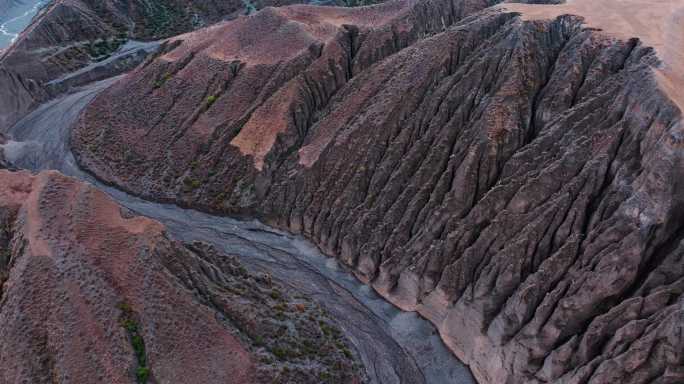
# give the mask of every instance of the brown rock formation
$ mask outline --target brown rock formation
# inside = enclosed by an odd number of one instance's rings
[[[234,258],[225,256],[202,244],[183,245],[167,238],[162,224],[125,211],[104,194],[92,187],[54,172],[36,175],[0,171],[0,353],[0,383],[86,383],[90,382],[117,383],[150,382],[167,383],[318,383],[325,374],[331,383],[357,383],[360,377],[348,358],[350,351],[339,349],[344,343],[336,329],[314,304],[304,299],[294,299],[281,287],[267,278],[250,275]]]
[[[239,0],[222,1],[204,0],[175,0],[171,1],[147,0],[55,0],[40,12],[12,46],[0,51],[0,130],[4,130],[32,109],[34,103],[27,102],[24,90],[14,87],[17,81],[31,83],[33,88],[40,86],[43,94],[58,94],[85,83],[99,80],[133,69],[146,56],[135,50],[106,65],[102,65],[87,76],[83,75],[68,82],[60,83],[64,76],[94,64],[103,62],[130,40],[158,40],[206,26],[227,18],[234,18],[248,11],[245,4],[251,4],[249,10],[255,10],[267,6],[277,6],[294,3],[299,0],[260,0],[252,2]],[[12,72],[12,78],[7,77],[6,70]]]
[[[299,6],[271,10],[182,37],[179,46],[140,68],[99,96],[82,117],[72,139],[79,162],[100,178],[141,195],[215,211],[259,214],[270,223],[305,235],[353,268],[359,276],[401,307],[419,311],[438,326],[447,344],[470,366],[481,383],[684,383],[684,184],[682,115],[653,68],[661,63],[653,50],[636,39],[621,39],[583,27],[581,18],[565,16],[549,20],[530,20],[496,9],[485,10],[488,1],[435,0],[422,2],[398,1],[357,11]]]
[[[0,147],[0,169],[6,169],[10,167],[11,166],[7,160],[4,152],[4,148]],[[0,133],[0,145],[3,145],[7,143],[7,140],[5,136]]]
[[[5,65],[19,68],[25,76],[41,82],[49,81],[83,66],[115,49],[127,39],[158,39],[189,31],[203,25],[211,24],[243,8],[243,3],[237,0],[216,2],[203,0],[184,1],[180,0],[166,1],[118,0],[59,0],[54,2],[41,12],[7,51],[3,58]]]
[[[0,63],[0,130],[4,127],[8,126],[15,122],[38,104],[38,103],[46,98],[45,91],[33,80],[23,78],[22,76],[6,68]]]
[[[283,159],[265,159],[276,154],[290,154],[301,146],[309,128],[351,78],[387,56],[487,5],[486,1],[456,2],[437,0],[426,2],[407,0],[360,9],[301,6],[265,10],[253,16],[228,22],[169,41],[168,46],[174,49],[143,66],[102,94],[87,112],[74,140],[82,162],[94,162],[91,168],[112,169],[99,174],[106,180],[155,198],[175,200],[238,211],[256,205],[257,172],[268,174],[274,162],[279,163]],[[106,158],[87,155],[111,145]],[[222,180],[218,190],[210,188],[210,179]],[[103,131],[89,128],[105,125],[115,128]],[[89,151],[80,151],[82,146],[89,146]],[[235,187],[225,192],[226,185]]]

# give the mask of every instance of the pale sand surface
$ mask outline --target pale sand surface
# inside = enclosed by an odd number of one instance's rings
[[[679,107],[684,112],[684,0],[568,0],[565,4],[553,5],[544,5],[509,3],[501,4],[500,7],[510,11],[520,12],[524,20],[549,19],[568,14],[584,17],[587,27],[600,29],[608,35],[622,39],[637,37],[642,40],[645,45],[653,47],[662,61],[662,66],[654,71],[662,88]]]

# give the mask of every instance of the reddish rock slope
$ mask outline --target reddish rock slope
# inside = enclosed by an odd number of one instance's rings
[[[334,383],[357,383],[360,378],[340,347],[339,333],[323,332],[333,327],[316,306],[304,299],[294,299],[268,278],[252,276],[241,267],[235,258],[217,254],[214,250],[201,244],[183,245],[168,239],[162,225],[149,219],[132,215],[95,188],[53,172],[36,175],[0,171],[0,348],[0,383],[28,382],[33,383],[137,383],[319,383],[324,374]]]
[[[270,223],[308,236],[330,255],[337,256],[395,304],[419,311],[437,325],[447,343],[470,366],[481,383],[679,383],[684,381],[684,242],[684,154],[681,112],[661,87],[653,70],[660,58],[637,39],[619,39],[582,26],[580,18],[568,16],[547,20],[527,20],[497,9],[482,10],[491,3],[471,0],[397,1],[357,11],[299,6],[271,10],[178,38],[184,42],[108,89],[87,109],[73,135],[73,145],[80,163],[100,178],[144,196],[215,211],[260,215]]]
[[[257,187],[267,187],[256,180],[258,174],[268,175],[273,167],[301,147],[313,123],[324,115],[333,95],[341,91],[355,75],[362,73],[375,62],[408,46],[420,38],[485,7],[487,1],[404,0],[371,7],[353,9],[304,6],[266,9],[256,14],[173,39],[167,46],[175,48],[140,68],[102,94],[86,113],[73,141],[82,162],[94,169],[108,170],[97,173],[106,180],[154,197],[237,211],[255,206]],[[106,157],[89,155],[105,151]],[[212,180],[218,181],[218,189],[212,187]]]
[[[170,1],[148,0],[55,0],[45,7],[34,19],[14,44],[4,50],[0,50],[0,130],[4,130],[49,96],[66,91],[73,87],[112,76],[130,70],[144,59],[145,54],[133,49],[115,60],[107,61],[110,56],[131,40],[158,40],[200,28],[248,12],[246,4],[250,4],[249,9],[254,10],[267,6],[277,6],[294,3],[299,0],[262,0],[251,2],[239,0],[174,0]],[[95,64],[99,66],[89,74],[63,81],[66,75]],[[44,89],[29,89],[31,93],[29,101],[24,90],[15,86],[17,81]],[[11,78],[4,72],[11,71]]]

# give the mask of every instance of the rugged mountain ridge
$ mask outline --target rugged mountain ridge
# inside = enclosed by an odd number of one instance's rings
[[[317,114],[324,113],[333,96],[345,87],[353,77],[384,58],[410,45],[415,41],[490,5],[487,1],[464,1],[433,0],[426,2],[407,0],[356,9],[302,6],[267,9],[255,15],[170,40],[167,45],[171,50],[133,72],[126,81],[117,83],[98,98],[94,106],[86,111],[74,140],[77,154],[84,153],[80,160],[97,162],[97,168],[118,168],[101,174],[104,179],[122,186],[153,197],[172,201],[177,199],[239,213],[244,208],[252,208],[256,200],[257,175],[259,170],[268,175],[271,162],[265,156],[297,150]],[[205,177],[222,179],[220,189],[227,185],[237,186],[233,191],[217,191],[202,185]],[[105,143],[113,146],[104,160],[79,149],[86,144],[92,152]],[[201,177],[186,171],[205,161],[218,169]],[[110,120],[114,129],[89,129]],[[124,93],[141,102],[125,102],[117,96]],[[123,178],[119,183],[110,177]]]
[[[182,37],[181,45],[140,68],[99,96],[84,114],[72,138],[78,162],[101,179],[146,197],[219,212],[260,215],[269,223],[307,236],[329,254],[338,257],[391,301],[404,308],[418,311],[437,325],[445,341],[471,368],[481,383],[675,383],[684,380],[684,356],[682,352],[684,207],[681,112],[660,89],[653,71],[659,57],[637,40],[620,40],[582,26],[582,20],[568,15],[554,20],[528,21],[480,1],[393,2],[365,9],[362,18],[352,11],[300,6],[265,11],[252,17],[255,24],[277,26],[261,32],[277,42],[284,30],[305,38],[299,46],[288,45],[278,64],[262,62],[263,39],[244,40],[237,55],[214,48],[250,28],[248,19]]]
[[[144,48],[136,41],[155,41],[203,27],[228,18],[234,18],[241,14],[255,11],[266,6],[277,6],[298,2],[285,0],[245,2],[239,0],[225,1],[191,0],[158,1],[140,0],[56,0],[43,7],[16,42],[6,49],[0,51],[0,66],[11,73],[11,79],[4,73],[0,79],[4,93],[0,95],[0,130],[5,130],[37,105],[51,97],[87,83],[107,78],[130,70],[142,62],[152,48]],[[15,86],[15,82],[31,83],[33,96],[29,99],[25,97],[25,90]],[[80,71],[88,71],[75,76]]]
[[[4,91],[0,98],[0,130],[5,130],[37,105],[55,95],[87,82],[99,80],[131,69],[141,62],[146,55],[133,51],[111,63],[105,63],[108,57],[119,50],[130,40],[159,39],[190,30],[215,22],[229,14],[237,12],[245,6],[241,1],[226,2],[186,1],[160,2],[118,0],[110,1],[72,0],[56,0],[44,7],[12,46],[0,52],[0,65],[11,74],[11,78],[5,75],[0,80]],[[101,61],[101,68],[89,75],[60,84],[59,79],[68,74]],[[34,89],[30,98],[25,97],[26,90],[16,86],[16,82],[31,83]]]
[[[3,326],[0,330],[0,383],[92,382],[130,383],[134,382],[319,383],[322,378],[331,383],[357,383],[363,379],[353,353],[332,320],[308,299],[293,294],[268,277],[249,274],[235,257],[220,254],[203,243],[182,244],[167,238],[163,225],[123,209],[94,187],[53,172],[32,175],[26,172],[0,171],[0,316]]]

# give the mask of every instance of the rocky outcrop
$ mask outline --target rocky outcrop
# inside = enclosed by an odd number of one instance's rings
[[[684,262],[684,178],[681,112],[660,87],[653,71],[660,59],[637,39],[620,40],[582,26],[580,18],[565,16],[550,20],[524,21],[516,14],[488,8],[487,1],[391,2],[359,11],[299,6],[265,11],[247,20],[235,21],[183,37],[179,46],[137,70],[98,97],[81,118],[72,139],[79,162],[99,178],[143,196],[214,211],[259,215],[269,223],[307,236],[329,254],[339,258],[379,292],[403,308],[417,311],[437,325],[445,341],[483,383],[676,383],[684,381]]]
[[[8,50],[2,61],[8,66],[20,68],[25,76],[42,82],[51,80],[103,57],[114,51],[128,39],[147,40],[164,38],[195,29],[215,22],[232,13],[236,12],[244,7],[242,1],[227,1],[217,2],[201,0],[189,1],[178,0],[174,1],[111,0],[107,1],[81,0],[59,0],[52,3],[41,12]]]
[[[4,152],[4,148],[2,146],[7,143],[7,139],[4,135],[0,134],[0,169],[6,169],[12,166],[11,165],[8,160],[7,162],[6,156]]]
[[[86,111],[74,139],[74,145],[81,162],[90,168],[108,170],[97,173],[105,180],[154,198],[220,209],[238,213],[257,204],[257,189],[265,187],[256,176],[269,174],[273,164],[283,160],[266,159],[294,152],[301,147],[311,125],[324,113],[333,96],[343,90],[351,79],[382,59],[462,18],[487,6],[485,1],[455,2],[440,0],[425,2],[407,0],[359,9],[301,6],[267,9],[251,17],[228,22],[169,41],[167,46],[175,48],[134,71],[126,81],[118,83],[98,97],[92,108]],[[213,180],[219,180],[218,189],[211,187]],[[114,128],[102,131],[94,127],[106,126]],[[89,155],[106,151],[106,157]],[[226,184],[235,187],[226,192]]]
[[[167,382],[182,383],[295,383],[359,383],[362,379],[352,351],[332,320],[308,299],[291,295],[288,290],[266,276],[253,275],[245,270],[234,257],[219,254],[212,248],[201,243],[181,244],[168,238],[161,223],[129,213],[93,187],[53,172],[35,174],[0,171],[0,351],[0,383],[79,383],[92,382],[125,383]]]
[[[1,65],[0,63],[0,127],[6,127],[15,122],[33,108],[40,102],[46,99],[46,92],[34,81],[26,79]]]

